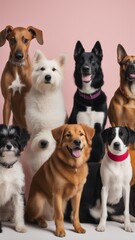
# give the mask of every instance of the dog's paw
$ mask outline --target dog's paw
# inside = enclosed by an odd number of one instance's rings
[[[75,228],[75,231],[78,233],[85,233],[87,231],[85,229],[80,226],[79,226]]]
[[[24,226],[20,225],[22,226],[18,225],[16,227],[15,225],[15,230],[20,233],[24,233],[28,231],[27,230],[25,226],[23,225]]]
[[[133,230],[130,224],[126,225],[125,224],[124,230],[125,228],[125,231],[129,232],[133,232]]]
[[[100,232],[104,232],[105,230],[105,226],[100,224],[96,227],[96,231]]]
[[[57,228],[55,232],[55,235],[59,237],[65,237],[66,234],[64,229],[62,228]]]

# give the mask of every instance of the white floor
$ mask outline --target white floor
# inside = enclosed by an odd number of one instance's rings
[[[124,231],[123,228],[123,224],[122,224],[115,222],[107,222],[107,224],[106,231],[102,233],[95,231],[95,225],[89,224],[82,224],[82,226],[86,228],[86,233],[84,234],[79,234],[74,232],[72,224],[68,223],[65,223],[66,235],[67,236],[62,239],[71,240],[121,240],[131,240],[135,239],[135,223],[132,223],[132,225],[134,232],[130,233]],[[35,226],[27,226],[27,233],[18,233],[14,230],[12,225],[7,224],[3,224],[3,233],[0,234],[0,240],[55,240],[59,238],[54,235],[55,226],[53,220],[52,222],[48,222],[48,228],[46,229],[42,229]]]

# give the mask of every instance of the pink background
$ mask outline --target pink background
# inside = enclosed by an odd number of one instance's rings
[[[103,89],[107,95],[108,101],[109,102],[119,84],[119,66],[117,62],[116,52],[117,44],[121,43],[129,55],[135,55],[135,31],[134,27],[135,17],[135,1],[133,0],[75,0],[30,0],[26,1],[11,0],[13,1],[5,0],[1,1],[0,31],[4,29],[7,25],[27,27],[31,25],[40,29],[42,29],[44,36],[44,45],[42,46],[37,43],[35,39],[31,42],[30,51],[29,50],[31,58],[32,58],[36,49],[42,50],[48,58],[54,58],[63,53],[67,56],[67,60],[65,68],[65,74],[63,86],[63,90],[67,112],[71,113],[73,97],[76,88],[75,87],[73,77],[74,65],[73,54],[75,45],[78,39],[80,40],[87,51],[91,50],[97,40],[99,40],[102,46],[104,56],[102,64],[104,75],[104,79],[105,83]],[[4,46],[0,48],[0,76],[2,72],[9,55],[9,50],[8,41]],[[3,98],[0,94],[0,119],[2,123],[2,112]]]

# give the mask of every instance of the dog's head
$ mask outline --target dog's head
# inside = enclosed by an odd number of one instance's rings
[[[120,65],[120,71],[121,79],[125,81],[130,84],[135,81],[135,56],[128,56],[125,50],[122,45],[118,44],[117,51],[117,58],[118,62]]]
[[[32,69],[32,73],[33,87],[38,91],[39,91],[43,93],[49,90],[54,90],[59,87],[60,87],[62,82],[63,76],[63,70],[65,62],[65,56],[61,56],[55,59],[51,60],[47,59],[41,51],[37,50],[34,56],[33,60]]]
[[[70,125],[66,124],[62,126],[53,130],[52,131],[53,136],[55,139],[57,143],[57,145],[56,149],[58,149],[59,153],[65,163],[73,167],[78,167],[88,160],[90,153],[91,149],[92,139],[94,135],[94,129],[87,126],[88,125],[80,124],[72,124]]]
[[[97,41],[94,46],[91,52],[85,52],[85,51],[80,41],[79,40],[76,44],[74,52],[75,68],[74,76],[75,80],[75,83],[78,88],[85,92],[87,90],[88,92],[90,88],[98,89],[99,88],[103,85],[103,75],[101,65],[102,58],[103,56],[102,49],[100,44],[101,43]]]
[[[107,129],[105,129],[102,133],[102,135],[104,143],[106,143],[108,150],[112,153],[117,155],[123,154],[127,149],[129,144],[133,144],[135,141],[135,132],[132,130],[126,127],[123,127],[120,126],[116,127],[111,127]]]
[[[11,163],[9,162],[13,160],[13,158],[20,156],[20,154],[23,150],[29,138],[29,135],[25,129],[21,129],[17,126],[12,126],[14,125],[9,126],[3,125],[5,124],[0,124],[0,162]]]
[[[7,39],[9,41],[10,49],[11,49],[10,54],[10,61],[14,64],[25,64],[25,60],[27,59],[29,46],[30,46],[30,41],[35,37],[39,44],[43,44],[43,40],[42,31],[36,28],[31,26],[27,28],[19,27],[13,28],[13,27],[9,25],[10,26],[6,26],[6,28],[0,32],[0,47],[4,45]]]

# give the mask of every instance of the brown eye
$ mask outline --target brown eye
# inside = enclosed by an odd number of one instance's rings
[[[10,41],[11,45],[17,44],[16,43],[16,39],[15,38],[11,38]]]
[[[56,69],[54,68],[52,68],[52,71],[56,71]]]
[[[23,41],[24,44],[26,44],[30,41],[28,39],[24,38]]]
[[[68,137],[71,137],[71,133],[68,133],[64,136]]]
[[[43,67],[41,67],[40,70],[43,71],[46,69]]]
[[[83,136],[84,135],[81,131],[80,134],[80,136]]]

